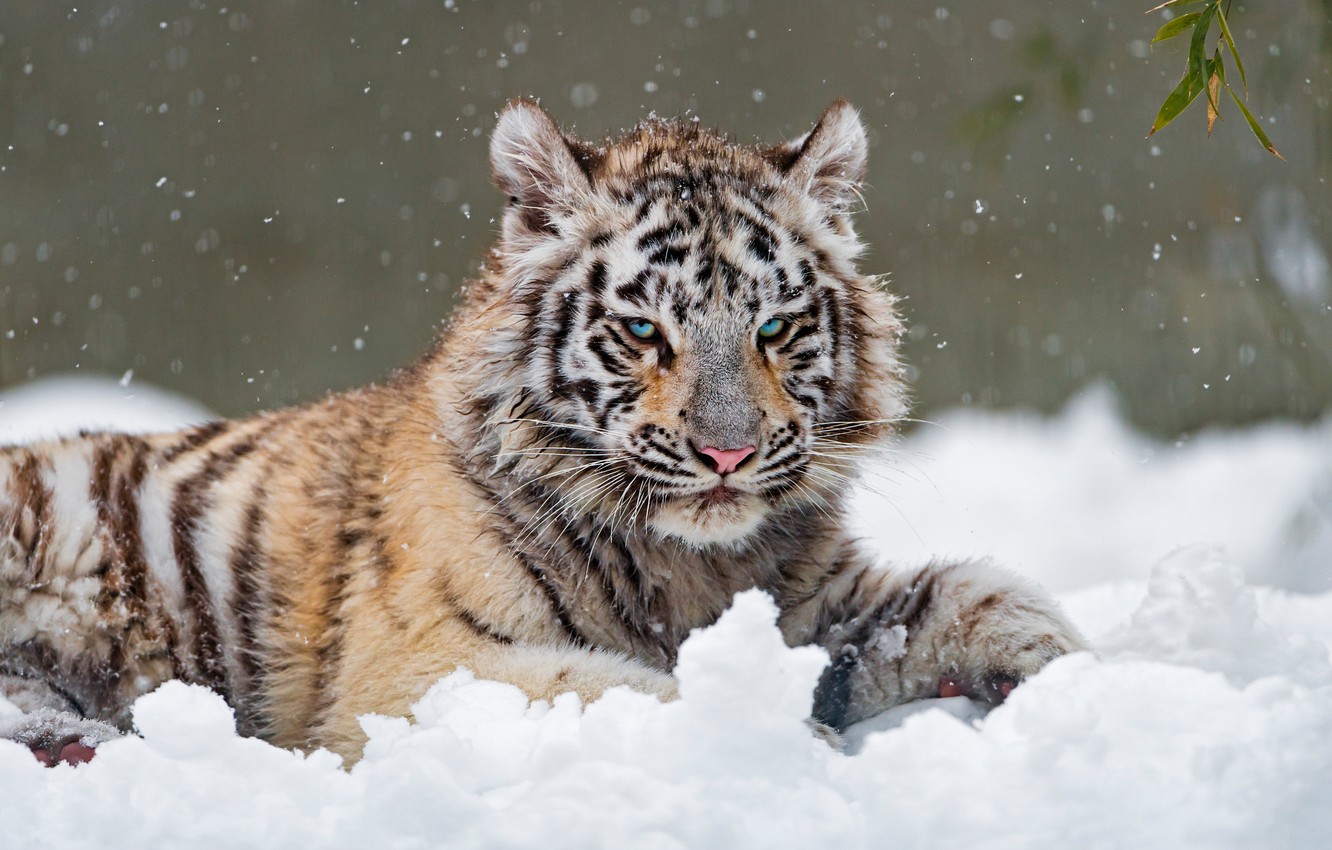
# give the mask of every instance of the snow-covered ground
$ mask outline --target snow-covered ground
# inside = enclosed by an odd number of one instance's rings
[[[134,717],[142,736],[107,743],[89,766],[42,769],[23,748],[0,741],[0,847],[318,847],[765,848],[797,847],[1318,848],[1332,844],[1332,419],[1313,427],[1280,425],[1202,434],[1179,446],[1142,438],[1119,422],[1108,393],[1092,391],[1055,418],[959,411],[921,428],[877,467],[855,507],[864,532],[894,561],[988,553],[1053,588],[1099,650],[1053,663],[986,717],[960,697],[897,710],[852,732],[847,753],[835,753],[811,737],[803,723],[823,658],[817,650],[785,648],[773,626],[774,608],[761,594],[743,594],[717,625],[693,635],[680,654],[681,701],[670,704],[623,690],[585,707],[572,695],[530,706],[517,690],[458,672],[442,680],[414,707],[415,718],[366,718],[371,740],[365,759],[348,772],[326,751],[303,756],[235,735],[226,704],[206,690],[173,682],[138,701]],[[0,397],[0,440],[100,419],[129,394],[131,411],[165,423],[199,418],[198,408],[169,406],[143,387],[110,384],[111,405],[85,387],[54,387],[35,405],[16,394]]]

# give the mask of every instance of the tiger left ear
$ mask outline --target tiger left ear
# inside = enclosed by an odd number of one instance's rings
[[[785,154],[784,169],[789,177],[805,187],[806,191],[817,200],[838,209],[849,207],[858,197],[858,189],[865,176],[867,161],[867,138],[857,110],[844,100],[838,99],[826,109],[811,132],[805,136],[774,150],[775,155]]]
[[[537,103],[528,99],[517,99],[509,102],[501,112],[491,138],[490,157],[496,186],[512,199],[525,226],[536,231],[550,230],[554,219],[580,206],[591,192],[589,178],[577,158],[576,142],[565,137],[551,118]]]

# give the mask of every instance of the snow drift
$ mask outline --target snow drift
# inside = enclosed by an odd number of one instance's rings
[[[879,464],[855,506],[866,531],[893,561],[988,552],[1055,588],[1098,651],[1057,660],[988,715],[961,697],[902,707],[851,730],[844,754],[829,749],[804,726],[824,653],[782,644],[768,597],[745,592],[717,625],[694,633],[681,652],[677,703],[618,689],[586,707],[573,695],[533,704],[514,688],[455,671],[422,696],[410,718],[365,717],[367,756],[349,772],[327,751],[302,755],[236,736],[231,712],[220,698],[199,687],[170,682],[135,705],[138,736],[107,743],[86,767],[42,769],[23,747],[0,741],[0,847],[755,847],[1318,847],[1332,843],[1332,667],[1332,423],[1310,428],[1281,425],[1201,436],[1180,446],[1152,442],[1124,428],[1104,393],[1091,393],[1054,419],[960,411],[909,438]],[[42,430],[43,410],[3,400],[4,428]],[[163,426],[198,416],[193,407],[156,412]],[[56,423],[73,426],[88,404]]]

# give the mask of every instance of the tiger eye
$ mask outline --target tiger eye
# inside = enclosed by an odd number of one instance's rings
[[[759,326],[757,333],[761,340],[771,340],[781,335],[786,329],[788,325],[787,320],[778,317],[774,317]]]
[[[647,341],[653,341],[659,338],[660,334],[655,324],[645,319],[634,319],[625,321],[625,326],[634,337],[640,340]]]

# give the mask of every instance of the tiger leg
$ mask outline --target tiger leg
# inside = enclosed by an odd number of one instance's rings
[[[83,716],[72,699],[45,681],[0,673],[0,695],[19,710],[18,714],[7,716],[0,715],[0,737],[27,746],[39,761],[49,767],[61,762],[71,764],[84,763],[92,759],[99,744],[121,735],[120,731],[109,724]]]
[[[981,561],[932,565],[915,571],[899,572],[877,569],[867,564],[837,572],[818,593],[785,614],[784,627],[791,642],[817,643],[829,650],[831,662],[822,677],[815,695],[814,719],[839,729],[902,703],[924,698],[962,695],[993,704],[1002,702],[1019,682],[1034,674],[1055,657],[1089,648],[1085,640],[1063,615],[1055,601],[1028,581]]]
[[[310,743],[325,746],[343,756],[348,765],[358,759],[366,739],[358,718],[367,713],[402,716],[409,715],[411,704],[422,697],[437,680],[460,668],[467,668],[479,678],[513,684],[531,699],[551,699],[563,693],[576,692],[585,703],[595,700],[610,688],[623,685],[670,701],[678,696],[674,676],[610,651],[562,646],[495,643],[473,648],[463,656],[449,659],[429,658],[422,655],[400,656],[393,665],[392,676],[383,676],[385,664],[380,660],[373,686],[359,687],[355,670],[345,670],[336,689],[345,696],[328,707]]]

